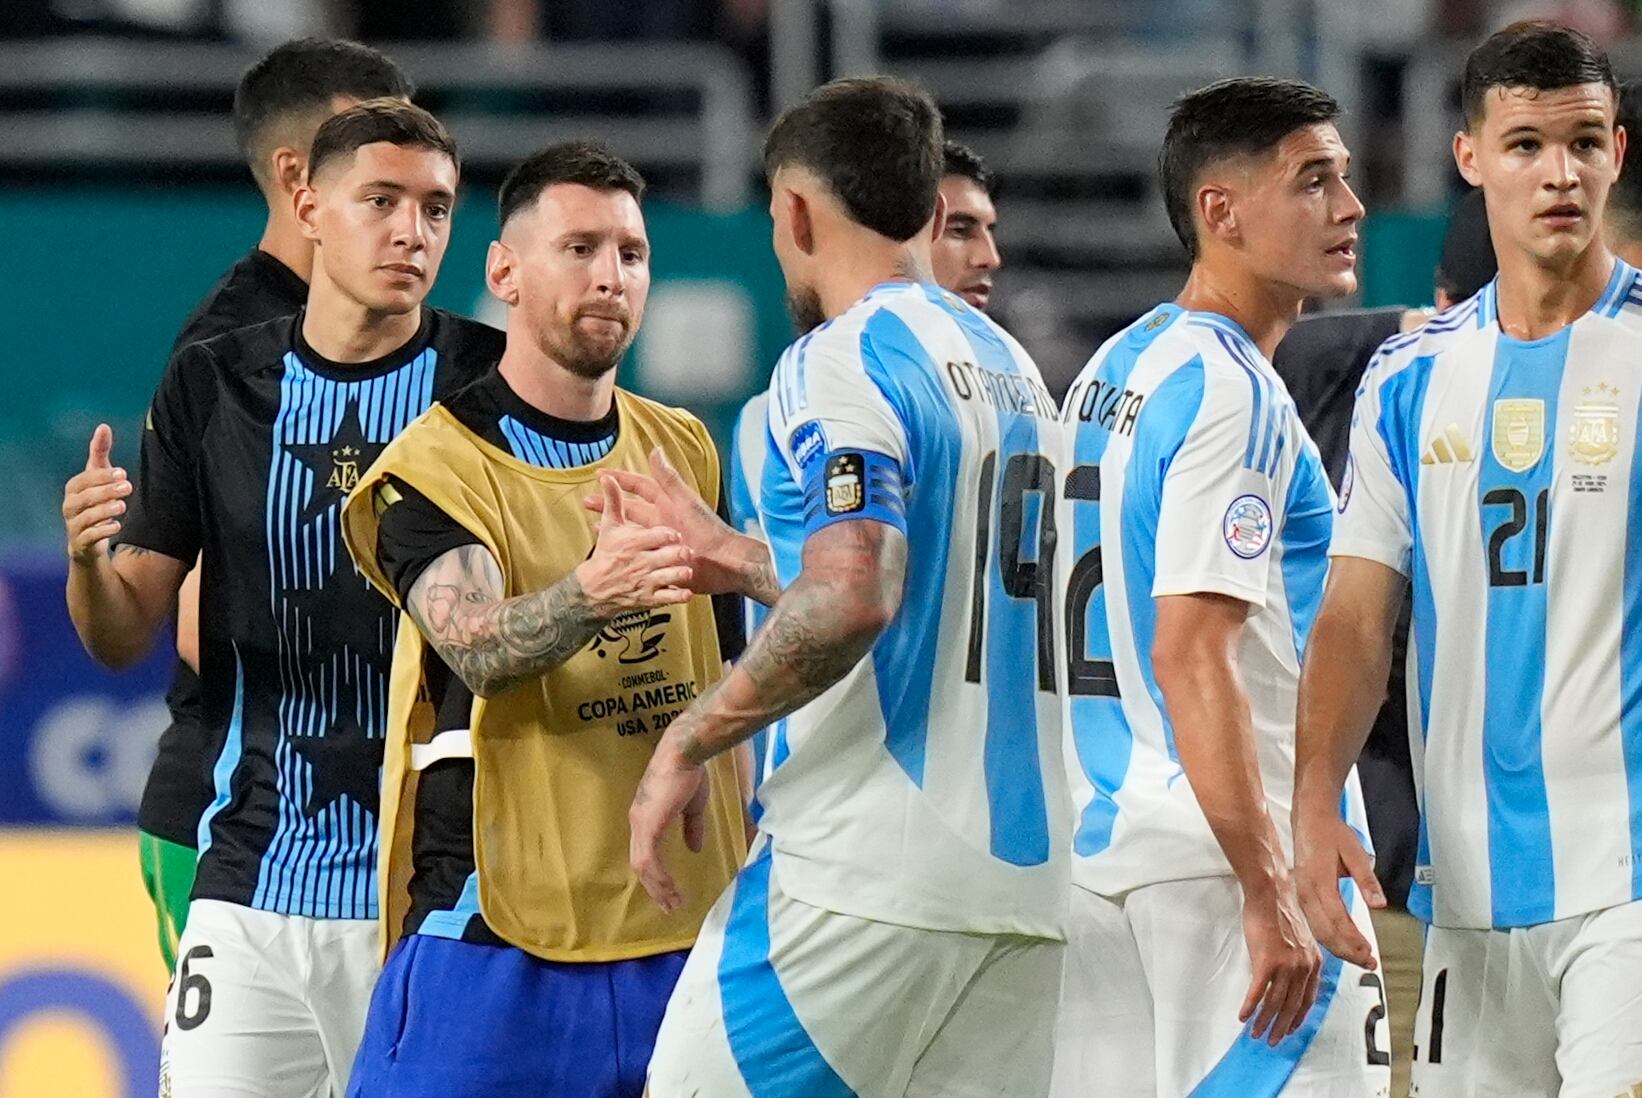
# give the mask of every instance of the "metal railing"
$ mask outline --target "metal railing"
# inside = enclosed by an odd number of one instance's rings
[[[719,46],[698,43],[499,46],[475,43],[417,44],[383,47],[417,82],[423,93],[452,103],[440,114],[458,140],[467,162],[507,166],[542,144],[572,136],[597,135],[634,161],[698,169],[700,203],[710,210],[738,209],[748,203],[758,137],[748,77],[740,60]],[[256,53],[236,46],[70,38],[0,45],[0,92],[11,105],[0,107],[0,168],[238,162],[227,115],[167,104],[158,97],[167,92],[228,96]],[[641,105],[635,109],[559,109],[551,114],[463,105],[463,98],[483,92],[632,93]],[[646,98],[665,110],[643,110]],[[693,103],[686,115],[673,108]]]

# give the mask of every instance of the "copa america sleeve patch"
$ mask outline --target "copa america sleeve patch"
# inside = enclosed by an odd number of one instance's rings
[[[821,460],[813,460],[805,466],[805,528],[807,535],[838,521],[858,519],[872,519],[894,526],[904,533],[906,529],[904,483],[899,464],[883,454],[862,450],[829,451]]]
[[[1258,495],[1246,494],[1233,500],[1223,519],[1223,536],[1231,551],[1243,559],[1254,559],[1266,551],[1272,539],[1273,517],[1268,503]]]

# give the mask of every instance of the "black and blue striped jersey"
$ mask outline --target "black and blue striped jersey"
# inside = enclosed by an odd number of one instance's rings
[[[339,534],[338,506],[389,440],[439,398],[471,382],[495,365],[504,347],[501,332],[451,314],[425,308],[419,333],[399,350],[372,362],[339,365],[318,355],[301,337],[301,315],[243,329],[181,349],[167,368],[144,430],[142,461],[120,542],[189,562],[202,557],[200,638],[203,721],[211,743],[213,798],[199,824],[200,858],[194,896],[315,918],[375,918],[378,787],[396,614],[355,569]]]

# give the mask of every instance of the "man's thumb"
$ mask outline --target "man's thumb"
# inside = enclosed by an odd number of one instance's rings
[[[112,430],[108,424],[102,423],[96,428],[89,444],[87,469],[106,469],[111,467],[110,456],[112,445]]]

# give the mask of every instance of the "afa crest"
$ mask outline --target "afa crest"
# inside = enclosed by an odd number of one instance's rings
[[[1491,435],[1493,452],[1496,460],[1507,470],[1520,473],[1536,465],[1544,453],[1545,435],[1545,403],[1541,398],[1498,399],[1494,404]]]
[[[1620,443],[1618,390],[1603,383],[1593,387],[1586,387],[1583,392],[1584,399],[1574,407],[1571,418],[1569,452],[1572,459],[1583,464],[1596,466],[1608,463],[1617,455]]]

